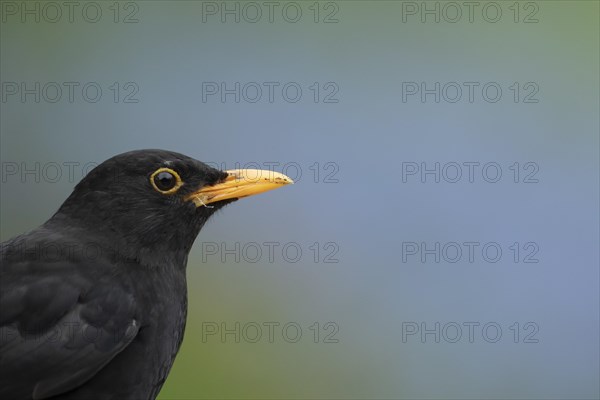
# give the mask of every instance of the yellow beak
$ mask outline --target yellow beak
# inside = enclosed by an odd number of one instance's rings
[[[292,179],[280,173],[268,170],[246,169],[224,171],[229,175],[225,180],[212,186],[207,186],[187,196],[185,200],[192,200],[197,207],[224,200],[241,198],[254,195],[281,187],[293,183]]]

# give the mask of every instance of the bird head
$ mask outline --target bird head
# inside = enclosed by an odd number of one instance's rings
[[[240,170],[222,171],[182,154],[161,150],[139,150],[120,154],[102,163],[88,173],[48,223],[67,220],[77,236],[82,229],[97,243],[128,258],[147,264],[162,263],[185,258],[204,223],[220,208],[240,198],[250,196],[293,183],[289,177],[273,171],[261,170]]]

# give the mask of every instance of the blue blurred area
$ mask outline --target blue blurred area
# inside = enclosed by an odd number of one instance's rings
[[[108,3],[99,3],[104,15],[96,24],[75,16],[75,22],[37,23],[2,11],[0,72],[3,90],[1,129],[2,186],[0,208],[2,241],[37,226],[54,212],[89,167],[128,149],[165,147],[226,168],[269,166],[296,179],[296,185],[235,203],[216,215],[201,232],[191,253],[188,268],[190,299],[188,328],[184,345],[160,398],[599,398],[599,27],[597,2],[519,2],[518,23],[508,1],[499,3],[504,17],[492,24],[475,12],[472,24],[464,14],[457,23],[420,21],[422,3],[377,1],[295,2],[304,14],[293,24],[276,12],[272,24],[264,13],[256,24],[230,15],[221,23],[221,8],[247,7],[236,2],[142,1],[121,4],[117,24]],[[33,93],[21,100],[21,81],[35,89],[35,84],[78,82],[73,103],[64,91],[60,101],[50,102],[52,87],[35,102]],[[103,89],[98,103],[86,101],[81,89],[90,82]],[[298,325],[303,330],[296,344],[280,330],[289,323],[291,336]],[[235,89],[238,81],[241,89],[222,100],[221,89]],[[255,344],[251,339],[257,324],[263,334]],[[303,90],[298,102],[291,102],[296,86]],[[137,23],[121,23],[133,10]],[[503,90],[497,102],[490,101],[497,86]],[[492,262],[495,248],[503,250],[499,261]],[[535,9],[536,23],[523,22]],[[266,243],[276,243],[272,261]],[[473,263],[468,260],[468,246],[475,248]],[[269,342],[268,327],[274,326],[275,338]],[[474,85],[473,102],[468,101],[469,85]],[[268,99],[269,84],[274,88],[272,103]],[[328,14],[338,22],[323,23]],[[314,6],[321,10],[315,24]],[[72,178],[65,163],[73,163]]]

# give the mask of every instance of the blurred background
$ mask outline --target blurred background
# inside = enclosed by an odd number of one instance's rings
[[[1,2],[0,48],[1,104],[1,241],[34,228],[49,218],[89,169],[117,153],[139,148],[162,148],[181,152],[220,168],[271,168],[295,179],[296,185],[232,204],[212,218],[197,239],[188,263],[189,309],[185,341],[159,399],[498,398],[599,398],[599,2],[590,1],[478,2],[310,1],[286,2],[135,1],[131,2]]]

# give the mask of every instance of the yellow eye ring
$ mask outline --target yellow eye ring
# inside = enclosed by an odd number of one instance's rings
[[[174,193],[184,184],[179,174],[175,171],[169,168],[158,168],[150,177],[150,182],[154,189],[160,193],[165,195],[169,195]]]

